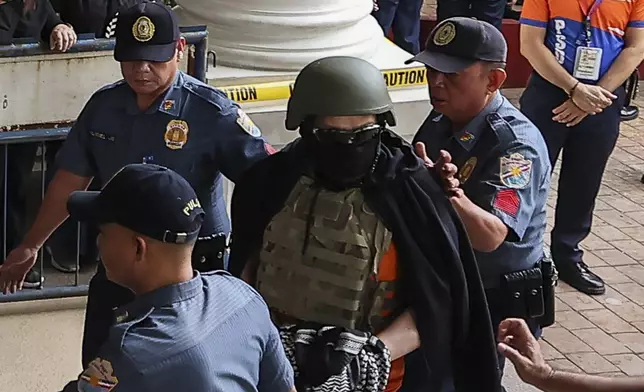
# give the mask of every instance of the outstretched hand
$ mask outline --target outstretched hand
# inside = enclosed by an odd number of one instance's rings
[[[498,337],[498,348],[501,353],[513,363],[520,378],[525,382],[534,385],[541,383],[551,377],[555,371],[545,362],[539,344],[530,331],[525,321],[520,319],[506,319],[499,324]]]
[[[457,166],[452,163],[452,158],[448,151],[441,149],[438,161],[435,163],[431,160],[427,154],[425,144],[422,142],[417,142],[415,145],[416,154],[422,159],[427,167],[436,170],[443,182],[445,191],[452,197],[458,197],[462,195],[463,191],[459,188],[460,182],[456,177],[458,170]]]

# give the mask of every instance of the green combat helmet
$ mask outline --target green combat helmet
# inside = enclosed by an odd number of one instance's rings
[[[393,105],[383,76],[379,69],[367,61],[358,58],[345,56],[334,56],[320,59],[313,62],[304,67],[297,77],[287,106],[286,129],[291,130],[297,130],[308,116],[334,116],[379,115],[379,122],[385,122],[390,126],[395,126],[396,122],[393,110]]]

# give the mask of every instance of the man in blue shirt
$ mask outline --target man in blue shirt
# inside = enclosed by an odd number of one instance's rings
[[[10,253],[0,269],[0,287],[5,293],[19,290],[26,273],[35,262],[37,253],[51,234],[68,216],[64,204],[71,192],[85,189],[93,178],[102,185],[125,165],[133,163],[155,163],[171,168],[181,175],[195,188],[206,214],[193,254],[194,268],[204,271],[222,268],[227,236],[230,228],[223,196],[223,175],[233,181],[237,180],[243,171],[273,151],[262,138],[259,130],[245,113],[222,92],[178,71],[178,64],[187,43],[180,35],[178,22],[173,12],[161,3],[143,2],[123,11],[119,16],[116,33],[115,59],[120,62],[124,80],[102,88],[93,95],[82,111],[57,158],[57,172],[49,186],[36,220],[20,245]],[[83,349],[83,364],[87,365],[106,338],[112,318],[112,309],[132,300],[132,292],[107,280],[101,266],[90,283]]]
[[[433,161],[441,176],[448,180],[447,186],[451,201],[464,223],[476,254],[477,261],[485,289],[494,329],[507,317],[526,318],[534,334],[538,334],[539,327],[546,326],[551,322],[543,322],[544,303],[551,290],[545,296],[544,282],[551,277],[541,271],[544,254],[544,235],[546,227],[546,203],[550,180],[550,164],[545,143],[537,128],[498,91],[506,76],[504,69],[507,56],[507,45],[501,33],[489,23],[458,16],[441,22],[431,33],[424,51],[411,60],[426,64],[432,105],[434,109],[413,139],[421,156]],[[454,164],[460,169],[455,179],[449,176]]]
[[[116,324],[110,328],[108,339],[76,381],[64,389],[85,392],[107,391],[168,392],[186,391],[215,392],[255,391],[280,392],[294,391],[293,370],[285,355],[278,332],[272,324],[267,307],[260,295],[249,286],[224,271],[201,273],[192,270],[191,253],[206,215],[195,192],[187,181],[171,169],[151,164],[132,164],[125,167],[114,176],[100,192],[78,191],[71,194],[67,207],[73,219],[99,224],[100,232],[98,246],[109,279],[133,291],[136,296],[132,302],[116,310]]]

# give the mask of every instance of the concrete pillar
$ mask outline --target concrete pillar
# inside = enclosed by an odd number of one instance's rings
[[[298,71],[305,65],[319,58],[334,55],[349,55],[371,60],[383,42],[383,33],[376,21],[370,14],[373,6],[372,0],[176,0],[180,7],[176,10],[183,25],[207,25],[209,33],[209,47],[217,53],[218,64],[236,68],[279,71]]]

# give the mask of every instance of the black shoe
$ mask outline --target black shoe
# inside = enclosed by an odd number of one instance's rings
[[[639,108],[635,106],[629,105],[631,106],[626,106],[621,109],[620,111],[620,115],[621,121],[629,121],[633,120],[637,118],[639,114]]]
[[[42,284],[44,281],[44,277],[41,276],[39,271],[32,269],[27,274],[23,283],[23,288],[40,288]]]
[[[76,257],[66,257],[63,255],[59,255],[59,257],[55,259],[52,249],[48,246],[44,247],[46,253],[49,255],[51,265],[57,270],[64,273],[72,273],[76,272],[77,268],[76,263]]]
[[[605,293],[605,285],[602,278],[590,271],[589,267],[583,262],[577,263],[568,263],[567,265],[557,266],[559,274],[559,278],[574,288],[584,293],[591,295],[601,295]]]

